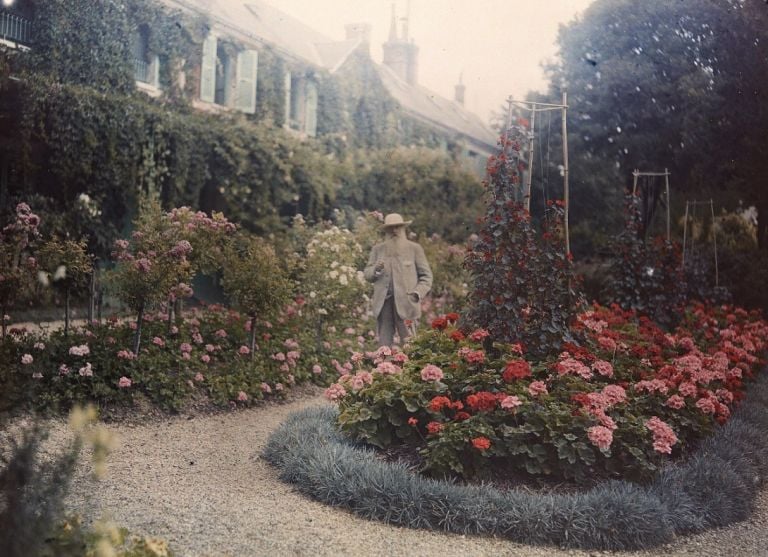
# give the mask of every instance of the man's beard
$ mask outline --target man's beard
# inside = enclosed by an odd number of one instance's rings
[[[395,236],[387,238],[385,242],[385,252],[387,256],[392,257],[397,255],[402,252],[403,248],[407,245],[407,240],[404,234],[399,234]]]

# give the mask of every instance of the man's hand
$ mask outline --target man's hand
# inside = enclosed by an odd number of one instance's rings
[[[416,292],[412,292],[408,294],[410,301],[415,304],[420,302],[420,297],[418,293]]]
[[[379,261],[376,265],[374,269],[375,276],[379,276],[383,271],[385,266],[383,261]]]

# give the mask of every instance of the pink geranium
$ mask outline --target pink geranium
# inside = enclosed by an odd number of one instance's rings
[[[513,410],[523,404],[519,397],[513,395],[509,395],[502,399],[500,403],[501,408],[509,410]]]
[[[548,390],[546,384],[542,381],[533,381],[528,387],[528,391],[530,395],[535,397],[548,394]]]
[[[613,367],[611,363],[604,360],[596,360],[592,365],[592,370],[602,376],[607,377],[612,377],[614,372]]]
[[[673,395],[668,398],[664,405],[674,409],[680,409],[685,406],[685,402],[684,398],[678,395]]]
[[[445,376],[441,368],[431,364],[427,364],[421,371],[421,379],[424,381],[440,381]]]
[[[600,450],[604,451],[609,449],[613,440],[613,433],[611,429],[601,425],[599,425],[590,427],[587,431],[588,437],[591,443],[599,448]]]
[[[645,426],[653,433],[654,440],[653,447],[657,452],[665,454],[671,454],[672,446],[678,442],[678,439],[672,428],[666,423],[659,418],[654,416],[645,422]]]

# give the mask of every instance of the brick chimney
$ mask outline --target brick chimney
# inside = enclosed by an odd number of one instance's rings
[[[408,36],[408,17],[401,18],[403,23],[402,28],[402,36],[398,36],[397,23],[394,4],[393,3],[390,30],[388,40],[383,45],[383,64],[391,69],[404,81],[412,85],[417,84],[418,78],[418,48],[413,41]]]

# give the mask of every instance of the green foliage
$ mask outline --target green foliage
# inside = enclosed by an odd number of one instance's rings
[[[482,189],[476,176],[461,168],[460,164],[442,152],[423,148],[395,148],[371,152],[357,152],[349,159],[354,168],[340,193],[340,202],[358,208],[365,208],[388,213],[397,212],[415,221],[410,229],[422,234],[438,234],[450,242],[463,242],[474,230],[474,223],[482,211]],[[437,214],[442,215],[438,222],[433,216]]]
[[[679,246],[669,243],[662,238],[646,241],[642,236],[642,226],[637,196],[627,195],[625,209],[625,230],[615,239],[613,248],[615,254],[609,271],[610,279],[605,294],[604,302],[614,302],[626,310],[635,310],[666,326],[674,325],[686,300],[686,285]]]
[[[488,171],[490,181],[486,195],[486,213],[482,221],[482,228],[467,257],[467,267],[472,275],[473,283],[468,318],[471,323],[489,330],[493,339],[502,342],[523,342],[531,353],[542,355],[556,352],[563,341],[572,339],[570,325],[582,299],[575,291],[576,284],[570,255],[564,246],[562,226],[563,213],[562,202],[550,203],[541,235],[535,230],[529,213],[520,200],[520,177],[524,167],[520,154],[520,137],[503,137],[503,151],[489,160]]]

